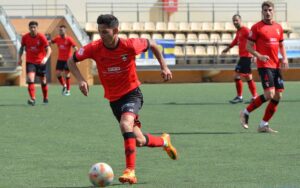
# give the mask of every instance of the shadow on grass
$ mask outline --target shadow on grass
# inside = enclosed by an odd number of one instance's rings
[[[228,102],[201,102],[191,103],[187,103],[181,102],[183,103],[177,102],[170,102],[166,103],[158,104],[160,105],[230,105],[230,103]]]
[[[54,186],[53,187],[49,186],[50,187],[40,187],[43,188],[97,188],[94,186],[76,186],[78,187],[73,186],[67,187],[69,186],[64,186],[60,187]],[[109,185],[109,187],[114,186],[129,186],[130,184],[114,183],[111,185]],[[139,183],[135,183],[138,185],[148,184],[145,182],[137,182]]]
[[[211,131],[213,132],[202,131],[198,132],[196,131],[194,132],[168,132],[168,134],[173,135],[230,135],[239,134],[252,133],[250,132],[224,132],[226,131],[215,132]],[[158,132],[154,132],[150,134],[156,135],[160,135],[164,133]]]

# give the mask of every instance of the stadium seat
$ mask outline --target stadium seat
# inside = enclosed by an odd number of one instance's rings
[[[292,30],[291,25],[290,27],[289,23],[285,22],[280,22],[281,25],[285,33],[286,32],[291,32]]]
[[[213,25],[213,31],[216,32],[223,32],[224,30],[224,23],[218,22],[214,22]]]
[[[123,38],[126,39],[127,37],[128,36],[124,33],[120,33],[118,34],[119,38]]]
[[[186,42],[186,38],[184,33],[176,33],[175,36],[175,42],[178,43],[185,43]]]
[[[163,38],[167,40],[174,40],[175,38],[174,39],[174,34],[170,33],[165,33]]]
[[[135,32],[139,32],[144,31],[144,24],[141,22],[134,22],[132,25],[132,30]]]
[[[144,30],[147,32],[154,32],[156,29],[155,24],[152,22],[145,22],[144,26]]]
[[[96,33],[95,32],[92,36],[92,41],[94,41],[100,39],[100,35]]]
[[[131,32],[132,30],[132,23],[124,22],[123,21],[120,25],[120,30],[124,32]]]
[[[140,39],[141,38],[151,39],[151,35],[148,33],[143,33],[140,35]]]
[[[224,43],[231,43],[233,39],[232,40],[232,35],[229,33],[222,33],[221,36],[221,41]]]
[[[128,36],[128,38],[139,38],[139,35],[135,33],[130,33]]]
[[[178,27],[178,23],[172,22],[168,22],[167,30],[169,31],[176,32],[179,30]]]
[[[167,26],[166,22],[157,22],[156,25],[156,31],[160,32],[164,32],[167,31]]]
[[[206,48],[203,46],[196,46],[195,49],[195,55],[198,56],[206,56]]]
[[[213,56],[217,54],[217,51],[216,46],[208,46],[207,45],[206,50],[208,56]]]
[[[198,32],[202,31],[202,24],[198,22],[194,22],[190,23],[190,31],[194,32]]]
[[[179,25],[179,31],[184,32],[190,31],[190,27],[189,23],[185,22],[180,22]]]
[[[220,42],[221,40],[220,35],[217,33],[211,33],[210,36],[210,42]]]
[[[195,51],[193,46],[185,46],[185,54],[188,56],[195,56]]]
[[[225,22],[224,28],[226,32],[232,32],[236,31],[236,29],[233,24],[232,22]]]
[[[290,33],[289,35],[289,39],[299,39],[300,37],[299,33]]]
[[[207,32],[212,32],[213,31],[213,27],[212,23],[207,22],[203,22],[202,25],[202,31]]]
[[[198,39],[199,43],[209,43],[210,42],[208,34],[204,33],[199,33],[198,35]]]
[[[152,35],[152,39],[163,39],[163,38],[162,34],[158,33],[153,33]]]
[[[86,32],[98,32],[98,27],[97,23],[86,23],[85,28]]]
[[[187,36],[187,43],[198,43],[199,42],[198,39],[197,35],[194,33],[188,33]]]
[[[230,49],[229,53],[230,55],[234,55],[235,56],[239,54],[239,51],[238,46],[234,46],[234,47]]]
[[[184,55],[183,48],[180,46],[175,46],[174,52],[175,56],[179,57],[183,57]]]

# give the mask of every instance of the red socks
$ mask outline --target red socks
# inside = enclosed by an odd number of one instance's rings
[[[240,96],[238,97],[242,96],[243,84],[242,80],[240,79],[235,79],[236,88],[237,92],[237,96]]]
[[[62,86],[66,86],[64,85],[66,84],[62,76],[61,76],[57,77],[57,78]]]
[[[44,99],[48,99],[48,87],[47,83],[45,84],[41,84],[41,85],[43,96]]]
[[[164,142],[163,138],[162,138],[158,136],[154,136],[148,133],[149,134],[146,134],[144,135],[146,139],[146,141],[145,146],[150,147],[160,147],[164,146]]]
[[[66,77],[66,85],[68,92],[70,89],[70,77]]]
[[[248,86],[253,98],[256,98],[257,94],[255,82],[253,80],[249,80],[248,82]]]
[[[126,159],[126,168],[133,170],[135,169],[136,153],[136,138],[133,132],[127,132],[123,134],[124,140],[125,155]]]
[[[28,85],[28,92],[31,99],[35,100],[35,86],[33,82],[29,82]]]
[[[246,108],[249,113],[251,112],[260,106],[265,102],[266,102],[266,100],[264,96],[265,95],[261,95],[257,97],[256,97],[253,102],[248,105],[247,108]]]
[[[263,116],[263,121],[267,122],[271,119],[273,115],[277,110],[277,108],[279,101],[273,100],[274,99],[270,100],[270,101],[265,111],[264,118]]]

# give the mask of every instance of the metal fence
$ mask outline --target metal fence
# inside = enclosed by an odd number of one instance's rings
[[[194,3],[186,3],[178,2],[178,8],[176,14],[180,14],[180,21],[192,22],[190,21],[208,21],[213,22],[220,21],[224,21],[224,14],[230,14],[231,17],[235,13],[239,13],[246,16],[245,17],[244,21],[257,21],[256,17],[260,18],[261,14],[261,3]],[[131,20],[127,20],[130,16],[119,16],[120,21],[150,21],[149,17],[145,16],[145,13],[150,13],[156,10],[154,14],[159,13],[161,17],[158,21],[167,21],[164,13],[163,6],[163,2],[149,3],[145,2],[139,3],[113,2],[109,3],[97,2],[86,2],[86,22],[96,22],[96,17],[100,14],[108,13],[111,14],[122,14],[120,13],[131,15]],[[276,21],[287,21],[287,3],[283,2],[283,3],[275,3],[276,15]]]

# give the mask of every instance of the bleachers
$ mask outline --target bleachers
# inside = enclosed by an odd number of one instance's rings
[[[231,43],[235,36],[236,30],[232,22],[217,22],[213,23],[209,22],[155,22],[122,22],[120,25],[120,32],[119,37],[124,38],[138,38],[138,37],[150,39],[157,39],[174,40],[176,45],[174,52],[177,59],[183,59],[190,64],[197,63],[202,63],[204,59],[209,60],[205,62],[211,62],[211,59],[218,57],[220,59],[227,59],[230,63],[238,58],[238,47],[236,46],[232,48],[229,52],[225,54],[220,53]],[[287,22],[281,22],[284,32],[284,38],[287,39],[300,38],[300,34],[292,32],[292,29]],[[88,24],[86,28],[88,32],[93,33],[92,40],[97,40],[99,36],[96,31],[96,25]],[[244,22],[245,25],[250,28],[255,22]],[[198,59],[197,62],[193,60]],[[176,63],[180,64],[179,61]]]

